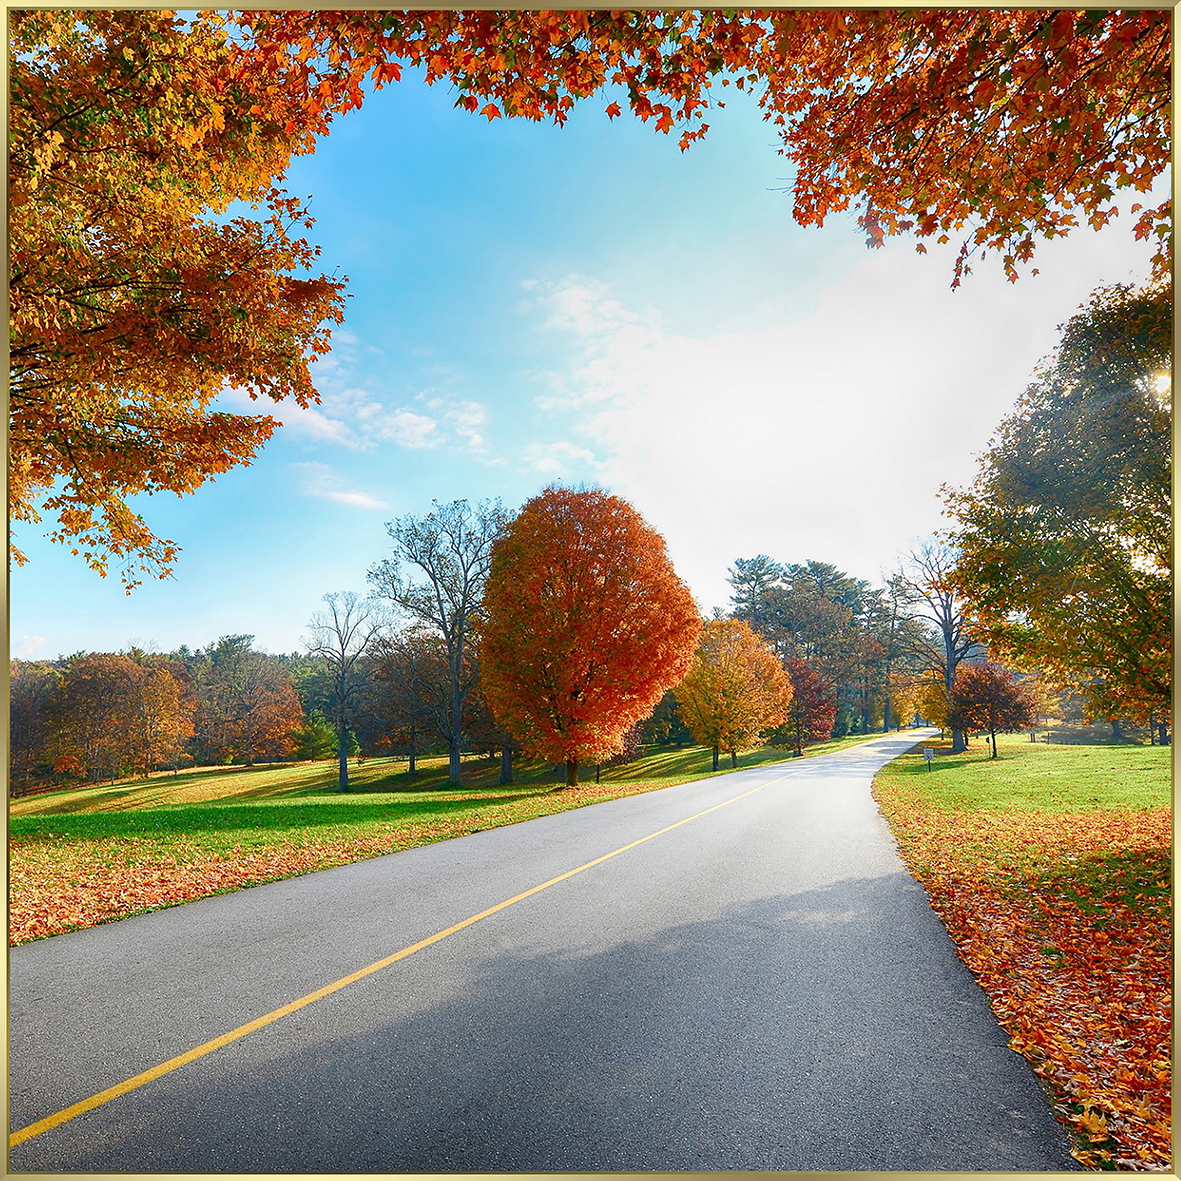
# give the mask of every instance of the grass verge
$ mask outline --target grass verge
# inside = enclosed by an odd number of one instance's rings
[[[930,771],[919,748],[884,768],[875,779],[874,793],[912,873],[923,884],[963,958],[984,988],[1013,1048],[1027,1058],[1053,1094],[1056,1112],[1074,1134],[1076,1159],[1089,1168],[1156,1170],[1171,1168],[1171,801],[1169,748],[1053,746],[1014,736],[1000,741],[1000,758],[992,761],[980,747],[955,756],[939,745]]]
[[[423,759],[412,778],[403,759],[372,759],[350,769],[351,791],[337,793],[334,762],[191,772],[28,797],[10,802],[9,939],[16,944],[206,897],[612,799],[712,776],[710,751],[700,748],[656,750],[624,766],[603,769],[600,782],[558,790],[552,766],[533,764],[515,769],[515,784],[499,785],[499,761],[465,760],[462,787],[448,786],[446,759]],[[739,769],[785,760],[789,752],[764,747],[740,754]],[[812,756],[866,740],[860,736],[817,745],[806,753]]]

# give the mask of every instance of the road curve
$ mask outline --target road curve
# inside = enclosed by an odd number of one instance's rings
[[[522,823],[10,949],[10,1169],[50,1171],[320,1172],[614,1170],[1066,1170],[1077,1168],[1035,1076],[1007,1045],[983,995],[902,862],[868,790],[873,771],[925,735],[912,731],[813,759],[761,767]],[[180,1057],[185,1061],[113,1097],[104,1091]],[[209,1050],[211,1040],[265,1018],[267,1023]],[[76,1116],[70,1108],[98,1095],[102,1101]]]

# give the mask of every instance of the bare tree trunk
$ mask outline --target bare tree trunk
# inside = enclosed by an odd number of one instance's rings
[[[500,784],[512,784],[514,781],[512,763],[512,749],[511,744],[506,742],[502,745],[501,754],[501,761]]]
[[[450,733],[448,737],[449,763],[449,783],[454,786],[461,785],[461,720],[463,697],[460,683],[462,667],[462,647],[458,647],[458,657],[453,657],[451,664],[451,704]]]
[[[570,787],[578,785],[578,770],[579,764],[577,759],[568,758],[565,765],[566,769],[566,786]]]
[[[738,765],[736,750],[730,749],[730,754],[732,769],[736,769]]]
[[[716,743],[712,748],[712,770],[716,772],[719,768],[719,763],[720,747]]]
[[[347,725],[340,719],[338,726],[338,764],[339,768],[338,779],[338,792],[346,792],[348,788],[348,768],[347,764],[348,742],[348,734]]]

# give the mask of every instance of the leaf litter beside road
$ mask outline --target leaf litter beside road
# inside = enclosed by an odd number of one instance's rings
[[[1080,812],[948,807],[936,801],[920,775],[886,772],[875,781],[875,795],[894,832],[909,869],[923,886],[965,961],[985,991],[1013,1049],[1025,1056],[1053,1093],[1056,1113],[1074,1132],[1076,1160],[1093,1169],[1168,1170],[1171,1166],[1171,813],[1169,809],[1102,808]]]

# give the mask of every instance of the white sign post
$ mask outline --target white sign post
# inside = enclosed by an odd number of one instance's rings
[[[930,772],[931,769],[935,751],[931,748],[924,748],[923,752],[923,756],[926,761],[927,767]]]

